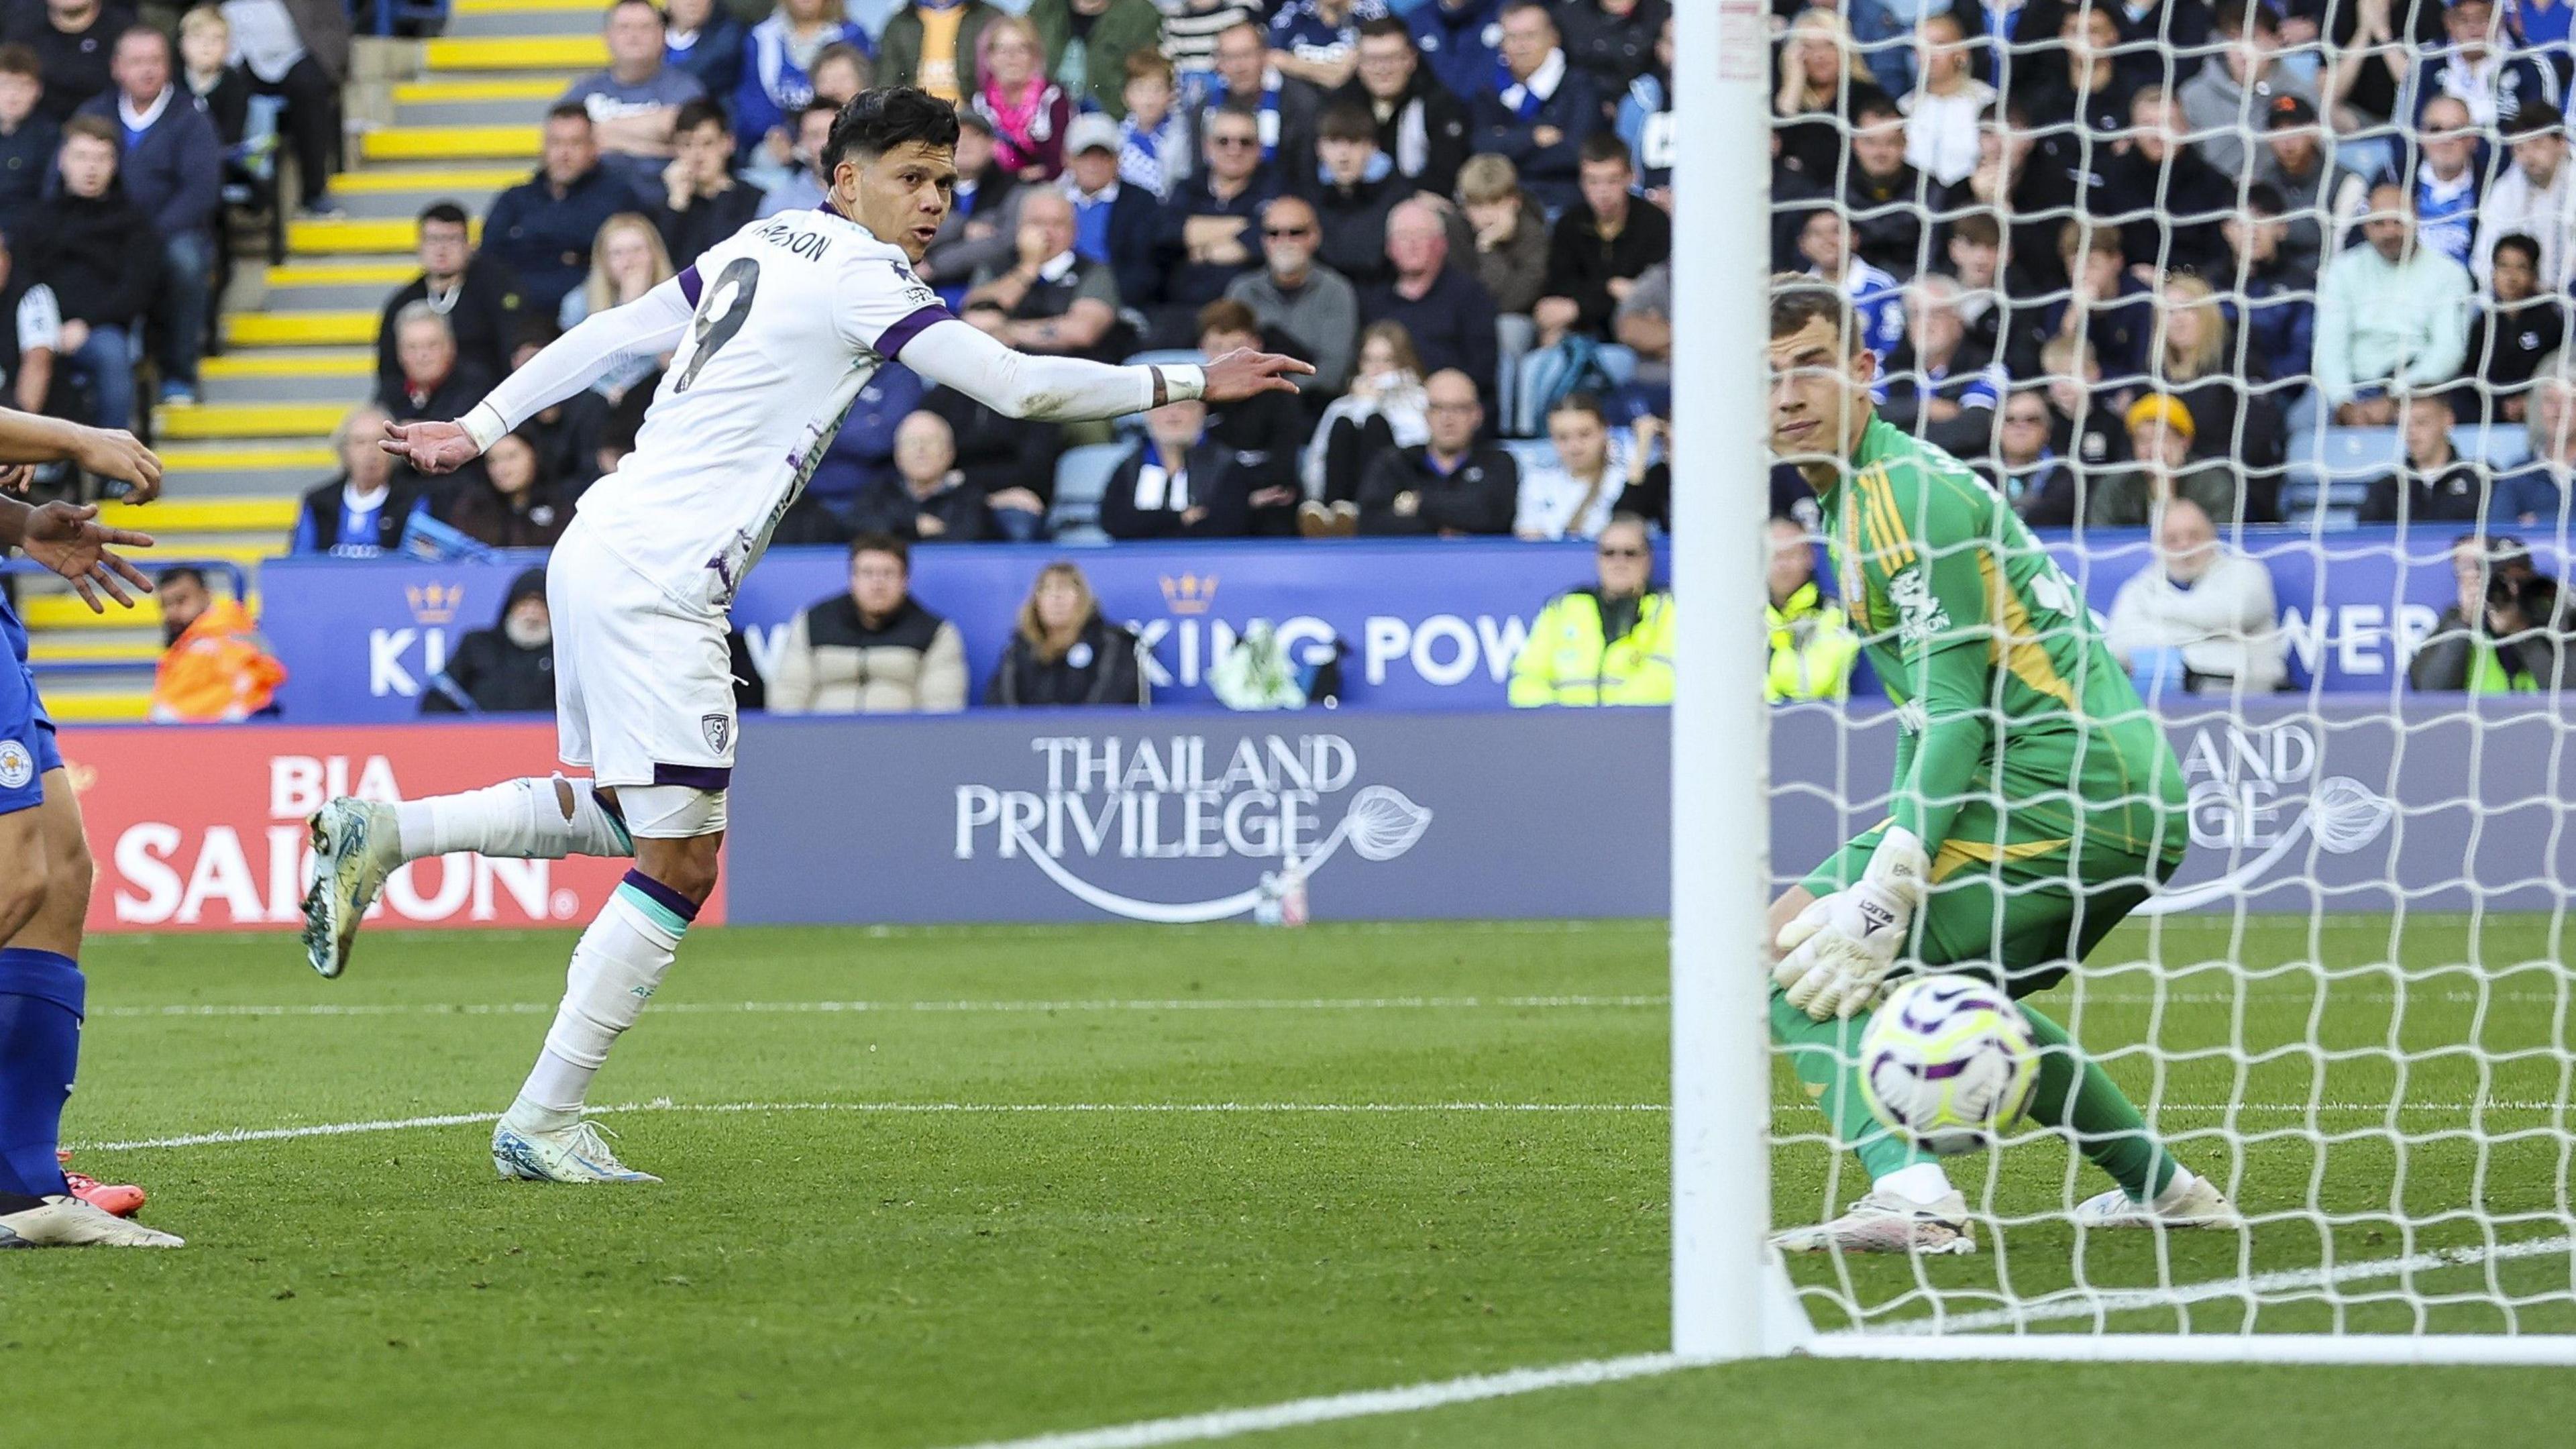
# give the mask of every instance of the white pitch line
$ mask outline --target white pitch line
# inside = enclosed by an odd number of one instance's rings
[[[1660,995],[1535,995],[1490,997],[1454,996],[1351,998],[1232,998],[888,1001],[884,1000],[700,1002],[659,1003],[653,1014],[1043,1014],[1083,1012],[1274,1011],[1354,1011],[1444,1009],[1620,1009],[1665,1007],[1670,998]],[[473,1004],[416,1003],[181,1004],[92,1008],[92,1017],[157,1018],[285,1017],[367,1017],[423,1015],[521,1015],[554,1013],[555,1003],[516,1002]]]
[[[1461,1101],[1416,1103],[1242,1102],[1164,1103],[783,1102],[691,1104],[658,1101],[598,1106],[586,1109],[590,1115],[646,1113],[758,1114],[773,1113],[846,1113],[868,1115],[1074,1115],[1098,1114],[1211,1115],[1610,1114],[1667,1112],[1663,1103],[1550,1103]],[[99,1151],[151,1150],[329,1137],[490,1123],[498,1114],[481,1112],[260,1128],[231,1129],[146,1139],[66,1144],[72,1150]]]
[[[1687,1366],[1684,1360],[1669,1354],[1643,1354],[1421,1383],[1404,1387],[1319,1396],[1266,1405],[964,1446],[968,1449],[1132,1449],[1211,1440],[1321,1423],[1410,1412],[1560,1388],[1604,1384],[1665,1374]]]
[[[2538,1257],[2563,1256],[2576,1248],[2576,1237],[2561,1236],[2493,1245],[2477,1245],[2341,1264],[2328,1268],[2286,1270],[2161,1288],[2101,1290],[2062,1290],[2036,1298],[2018,1308],[2001,1308],[1935,1318],[1910,1319],[1835,1337],[1910,1336],[1970,1333],[2037,1323],[2084,1319],[2109,1314],[2225,1300],[2308,1292],[2378,1279]]]
[[[1017,1103],[932,1102],[747,1102],[692,1104],[660,1100],[590,1107],[591,1114],[672,1113],[731,1114],[794,1113],[845,1113],[867,1115],[1148,1115],[1663,1114],[1670,1110],[1666,1103],[1568,1103],[1477,1101],[1349,1103],[1317,1102],[1039,1102]],[[355,1135],[492,1122],[495,1114],[486,1112],[223,1130],[146,1139],[66,1144],[87,1151],[149,1150]],[[2292,1114],[2312,1110],[2302,1104],[2218,1104],[2163,1103],[2161,1113],[2217,1114],[2229,1111]],[[2562,1104],[2536,1100],[2484,1102],[2483,1111],[2550,1112]],[[2331,1113],[2386,1113],[2386,1103],[2339,1102],[2321,1104],[2313,1110]],[[2458,1113],[2471,1110],[2467,1103],[2409,1103],[2400,1111]],[[1786,1100],[1774,1103],[1775,1110],[1792,1111],[1803,1104]]]

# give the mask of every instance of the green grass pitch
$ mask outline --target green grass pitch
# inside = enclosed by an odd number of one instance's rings
[[[343,982],[313,979],[287,936],[99,940],[81,1086],[66,1126],[84,1169],[151,1189],[147,1218],[189,1236],[185,1252],[0,1254],[0,1410],[10,1443],[189,1445],[822,1444],[926,1449],[1662,1348],[1668,1296],[1665,950],[1660,922],[1583,925],[897,931],[724,929],[701,932],[594,1092],[629,1161],[670,1179],[662,1188],[567,1190],[496,1181],[479,1121],[156,1147],[102,1144],[489,1113],[507,1102],[545,1030],[570,935],[371,935]],[[2201,1167],[2227,1176],[2253,1212],[2319,1211],[2222,1238],[2095,1238],[2081,1249],[2046,1209],[2103,1183],[2048,1141],[1957,1162],[1956,1177],[2006,1219],[1973,1259],[1799,1263],[1819,1327],[1991,1309],[2001,1298],[2293,1274],[2277,1297],[2129,1308],[2107,1322],[2127,1330],[2393,1329],[2576,1331],[2565,1248],[2299,1291],[2321,1268],[2567,1235],[2568,988],[2546,918],[2355,918],[2124,929],[2097,962],[2160,961],[2165,987],[2114,963],[2047,997]],[[1899,1365],[1793,1360],[1264,1435],[1257,1444],[1497,1446],[1991,1442],[1997,1414],[2045,1411],[2050,1437],[2079,1444],[2261,1435],[2277,1446],[2560,1442],[2576,1408],[2566,1371]],[[1804,1220],[1860,1190],[1849,1161],[1794,1139],[1776,1153],[1776,1217]],[[1784,1069],[1776,1075],[1782,1132],[1816,1126]]]

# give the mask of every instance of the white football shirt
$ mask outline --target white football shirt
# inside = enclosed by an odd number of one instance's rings
[[[783,515],[804,489],[868,379],[924,329],[952,316],[898,250],[830,209],[786,211],[753,223],[704,254],[676,279],[694,311],[647,410],[633,452],[583,495],[577,516],[585,531],[687,609],[723,614]]]

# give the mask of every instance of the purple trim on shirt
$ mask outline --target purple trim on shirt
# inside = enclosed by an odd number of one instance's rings
[[[622,877],[624,883],[671,912],[685,922],[693,922],[699,908],[697,904],[665,884],[646,875],[639,869],[631,869]]]
[[[708,792],[724,791],[729,787],[731,768],[677,765],[657,762],[654,766],[653,785],[675,785]]]
[[[928,327],[941,321],[957,320],[944,305],[933,303],[921,307],[891,325],[881,333],[875,349],[879,356],[890,362],[898,360],[901,349]]]
[[[703,288],[702,279],[694,263],[677,273],[677,279],[684,296],[691,307],[695,308],[699,304]]]

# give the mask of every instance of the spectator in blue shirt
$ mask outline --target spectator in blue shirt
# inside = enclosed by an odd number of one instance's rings
[[[119,170],[128,197],[150,218],[162,241],[163,264],[153,304],[163,404],[193,405],[197,400],[198,365],[208,324],[215,224],[221,207],[222,145],[200,101],[173,83],[170,41],[156,30],[138,26],[119,35],[111,65],[115,88],[82,106],[80,113],[99,116],[118,126],[123,140]]]
[[[1554,212],[1574,205],[1580,199],[1577,182],[1582,142],[1605,122],[1601,101],[1588,76],[1573,68],[1560,44],[1552,13],[1538,0],[1513,0],[1501,10],[1501,64],[1471,99],[1471,126],[1478,151],[1503,155],[1514,162],[1524,187]]]
[[[428,515],[427,495],[394,486],[394,459],[378,446],[390,415],[372,403],[351,409],[334,433],[333,443],[343,465],[340,474],[304,493],[289,547],[290,554],[372,559],[397,553],[402,535],[412,517]]]
[[[2443,17],[2449,44],[2426,50],[2416,62],[2410,83],[2417,129],[2427,129],[2426,110],[2436,99],[2448,96],[2463,102],[2476,126],[2493,129],[2514,119],[2523,104],[2533,101],[2561,102],[2560,78],[2554,67],[2539,56],[2513,52],[2511,34],[2498,32],[2491,0],[2453,0]]]
[[[550,111],[543,126],[542,161],[533,178],[507,190],[495,200],[486,219],[482,251],[507,267],[519,280],[526,315],[555,316],[565,294],[581,282],[588,269],[593,238],[609,216],[644,205],[629,185],[600,167],[592,120],[581,104],[559,104]]]
[[[2415,202],[2419,243],[2467,266],[2470,262],[2486,168],[2481,153],[2485,148],[2475,129],[2467,104],[2454,97],[2441,95],[2424,106],[2416,148],[2421,158],[2410,180]]]
[[[2571,484],[2576,482],[2576,407],[2571,407],[2571,393],[2576,387],[2553,369],[2545,369],[2529,394],[2527,433],[2531,447],[2531,461],[2497,481],[2485,521],[2490,531],[2517,529],[2555,529],[2563,541],[2572,522],[2566,513]]]
[[[664,55],[666,65],[695,76],[708,96],[730,102],[740,81],[746,44],[746,29],[714,0],[669,0],[665,13]]]
[[[2230,296],[2225,303],[2231,323],[2245,340],[2248,370],[2258,378],[2287,385],[2273,394],[2275,403],[2286,406],[2303,387],[2314,344],[2315,313],[2311,279],[2301,279],[2283,255],[2288,230],[2281,195],[2268,183],[2250,187],[2244,209],[2221,224],[2233,261],[2222,274],[2243,297]]]
[[[1282,74],[1328,91],[1347,83],[1355,73],[1357,33],[1360,24],[1388,16],[1386,0],[1286,0],[1276,8],[1269,25],[1270,65]]]
[[[582,105],[590,116],[603,163],[643,194],[652,194],[674,153],[674,131],[679,108],[706,95],[701,80],[687,71],[665,65],[666,20],[652,0],[615,0],[603,22],[603,36],[610,59],[608,68],[577,78],[559,99],[563,103]]]
[[[1489,88],[1496,63],[1496,49],[1488,35],[1497,18],[1503,0],[1421,0],[1406,17],[1417,48],[1437,79],[1461,100],[1472,100]]]
[[[1257,113],[1249,102],[1235,102],[1211,113],[1203,127],[1204,168],[1179,186],[1164,206],[1156,245],[1166,277],[1155,319],[1154,344],[1186,347],[1195,340],[1197,309],[1221,297],[1234,277],[1260,264],[1258,218],[1263,207],[1283,190],[1276,173],[1262,163]]]
[[[1903,293],[1894,277],[1852,254],[1849,222],[1839,211],[1820,209],[1809,214],[1799,233],[1799,253],[1809,264],[1806,274],[1838,285],[1850,298],[1865,342],[1882,359],[1893,358],[1906,339]]]
[[[0,45],[0,230],[15,231],[26,210],[42,196],[60,140],[59,126],[39,109],[43,91],[39,58],[24,44]]]
[[[842,0],[780,0],[779,9],[751,29],[733,102],[734,131],[746,149],[777,136],[784,140],[789,118],[814,98],[816,87],[810,71],[823,51],[834,43],[846,43],[873,57],[874,45],[863,28],[845,19]]]

